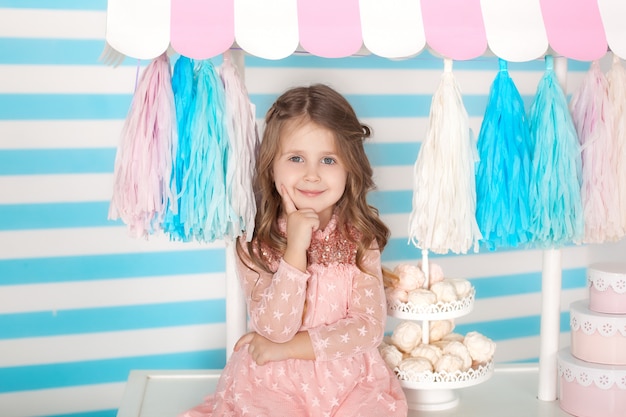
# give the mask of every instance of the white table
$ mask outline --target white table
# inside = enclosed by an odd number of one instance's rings
[[[557,401],[546,402],[537,399],[538,383],[538,367],[534,364],[496,365],[493,375],[490,379],[478,385],[455,390],[459,397],[459,406],[439,411],[409,411],[409,417],[566,417],[572,416],[561,410]],[[180,413],[200,403],[207,394],[215,389],[220,370],[206,370],[202,371],[132,371],[128,380],[122,404],[118,411],[117,417],[175,417]]]

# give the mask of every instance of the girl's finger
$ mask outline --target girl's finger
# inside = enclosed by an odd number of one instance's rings
[[[286,214],[288,215],[296,211],[297,211],[297,209],[293,201],[287,191],[283,184],[282,186],[281,184],[281,190],[280,194],[282,198],[283,206]]]

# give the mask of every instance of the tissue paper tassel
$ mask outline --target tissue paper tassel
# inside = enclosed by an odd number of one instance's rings
[[[491,87],[489,99],[478,138],[479,161],[476,178],[477,201],[476,218],[483,237],[482,242],[491,250],[501,247],[515,247],[525,244],[530,240],[528,196],[530,165],[530,133],[523,101],[513,81],[509,75],[506,61],[499,59],[500,69]]]
[[[136,237],[145,236],[160,228],[164,217],[167,205],[171,202],[175,211],[174,191],[171,186],[172,159],[176,152],[177,136],[174,100],[171,82],[170,60],[164,53],[146,67],[138,83],[122,130],[121,139],[115,159],[113,192],[108,215],[109,219],[121,219],[128,227],[131,234]]]
[[[189,189],[186,185],[189,180],[190,170],[190,163],[192,158],[190,130],[189,121],[191,117],[191,108],[195,95],[195,78],[193,61],[186,57],[180,56],[175,63],[172,78],[172,87],[174,96],[176,112],[176,120],[178,135],[178,144],[172,166],[171,183],[174,193],[173,204],[168,205],[162,229],[174,240],[180,240],[187,241],[191,239],[190,232],[186,228],[188,216],[193,212],[193,196],[188,193]]]
[[[172,238],[187,241],[195,240],[203,242],[209,242],[226,237],[230,222],[235,217],[229,202],[226,198],[226,163],[229,151],[224,104],[225,99],[224,86],[214,66],[210,60],[194,62],[184,57],[180,57],[183,72],[189,73],[190,64],[193,68],[193,86],[181,90],[180,94],[176,94],[176,100],[190,100],[183,106],[189,109],[187,114],[178,114],[179,130],[184,133],[175,168],[180,171],[181,182],[179,186],[179,219],[171,222]],[[192,93],[185,97],[185,92]]]
[[[581,195],[584,215],[585,227],[584,243],[599,243],[618,240],[622,233],[619,212],[619,196],[615,191],[617,187],[616,147],[613,135],[613,114],[608,94],[608,82],[600,68],[598,61],[593,61],[578,91],[573,95],[570,105],[572,118],[577,131],[582,153],[582,182]]]
[[[238,237],[245,232],[246,240],[251,241],[253,232],[256,212],[256,205],[252,182],[258,144],[259,140],[256,125],[255,107],[249,99],[247,90],[232,62],[231,51],[224,53],[224,58],[220,73],[224,84],[226,97],[226,108],[228,136],[230,140],[230,149],[227,166],[226,181],[226,193],[230,200],[235,216],[228,230],[228,237]]]
[[[481,237],[475,217],[476,205],[475,173],[474,166],[477,159],[477,152],[469,126],[468,115],[463,104],[460,90],[453,74],[451,61],[446,60],[440,83],[432,98],[427,135],[422,145],[414,167],[414,179],[412,209],[409,220],[409,237],[411,242],[419,248],[443,254],[448,252],[465,253],[470,249],[478,250],[478,242]]]
[[[609,100],[613,113],[613,124],[611,128],[615,146],[614,152],[616,175],[616,192],[619,203],[620,222],[621,232],[618,237],[621,238],[626,234],[626,70],[618,56],[613,55],[613,65],[607,73]]]
[[[584,223],[580,190],[581,184],[581,162],[580,147],[565,96],[559,84],[553,68],[553,56],[546,56],[546,70],[537,88],[537,93],[531,106],[529,119],[532,148],[531,182],[530,186],[531,230],[534,242],[537,246],[545,248],[559,247],[572,242],[580,243],[584,232]]]

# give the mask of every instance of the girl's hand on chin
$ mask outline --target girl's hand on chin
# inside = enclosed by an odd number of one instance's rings
[[[312,209],[305,208],[298,209],[284,186],[282,184],[280,193],[282,198],[283,208],[287,216],[287,243],[289,248],[299,251],[305,251],[309,248],[313,232],[319,228],[320,222],[318,214]]]

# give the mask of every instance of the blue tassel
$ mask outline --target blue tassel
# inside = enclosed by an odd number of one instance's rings
[[[538,247],[549,248],[560,247],[572,242],[579,243],[582,239],[584,231],[584,221],[581,196],[581,149],[566,98],[554,72],[552,56],[546,56],[546,71],[538,86],[536,95],[531,107],[529,116],[532,150],[531,184],[529,193],[531,212],[531,228],[534,242]]]
[[[226,197],[226,176],[228,153],[228,143],[225,107],[225,93],[223,83],[219,74],[211,61],[205,60],[199,69],[198,92],[196,103],[196,113],[199,117],[195,120],[194,129],[198,134],[198,139],[202,136],[201,131],[205,125],[207,137],[201,137],[206,141],[207,148],[200,151],[206,151],[206,164],[202,165],[198,171],[200,177],[203,173],[207,181],[207,192],[205,196],[208,200],[206,205],[207,209],[207,221],[200,240],[211,241],[224,238],[228,233],[229,225],[232,221],[232,213],[229,207],[229,201]],[[202,168],[206,168],[207,172],[202,172]]]
[[[189,122],[191,118],[191,106],[195,96],[195,87],[193,61],[181,55],[175,63],[172,78],[172,87],[174,94],[178,134],[178,146],[176,152],[176,156],[173,161],[172,174],[170,181],[176,193],[175,204],[169,204],[163,224],[163,230],[170,235],[171,240],[181,240],[186,241],[191,240],[184,228],[189,212],[188,203],[188,197],[186,185],[189,175],[191,155],[190,130]]]
[[[500,69],[491,87],[488,103],[481,127],[477,143],[480,160],[477,169],[477,199],[476,218],[483,237],[482,242],[490,251],[500,247],[514,247],[525,244],[530,240],[530,218],[528,202],[528,193],[530,169],[530,133],[523,100],[508,72],[506,61],[499,59]]]
[[[209,242],[226,237],[233,213],[226,196],[226,167],[228,144],[224,106],[225,99],[224,86],[211,60],[204,60],[197,63],[195,74],[196,83],[195,94],[190,105],[191,111],[188,123],[188,129],[190,141],[190,152],[189,169],[183,187],[185,199],[181,201],[181,219],[184,219],[184,240],[195,240],[203,242]]]

